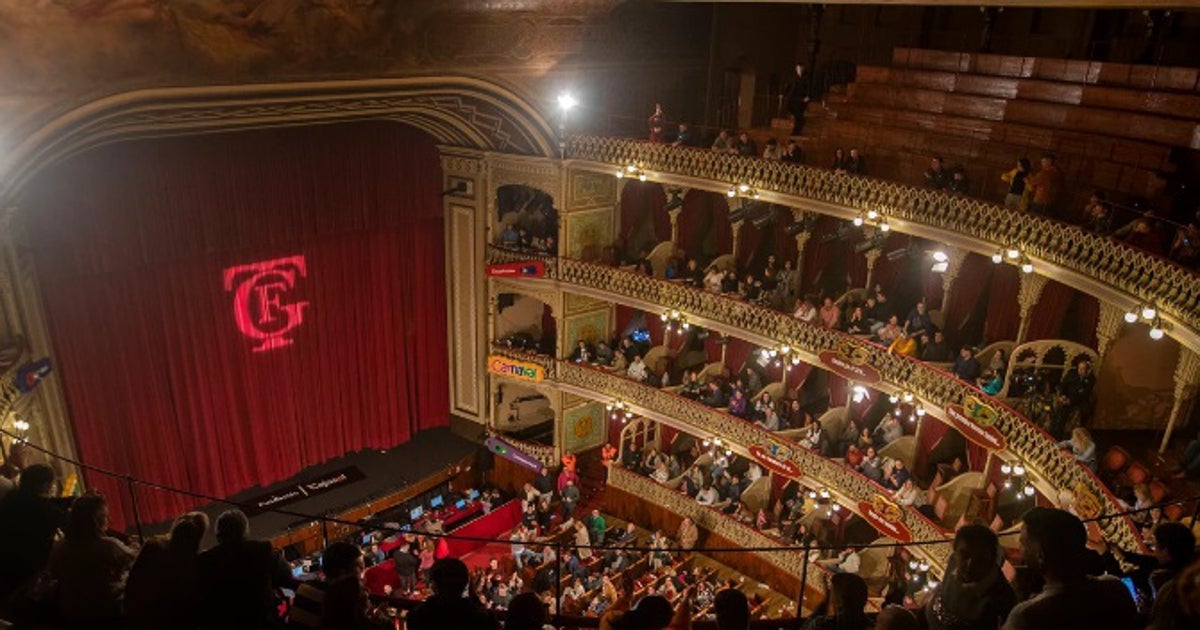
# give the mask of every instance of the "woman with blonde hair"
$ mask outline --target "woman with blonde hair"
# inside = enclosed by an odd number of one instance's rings
[[[1096,452],[1096,446],[1089,433],[1084,427],[1076,427],[1072,432],[1070,439],[1062,441],[1058,445],[1062,448],[1069,448],[1076,460],[1084,464],[1093,471],[1097,471],[1098,463]]]

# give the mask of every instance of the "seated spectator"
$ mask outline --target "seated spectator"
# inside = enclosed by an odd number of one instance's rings
[[[193,629],[197,624],[198,585],[197,564],[199,546],[209,526],[209,518],[201,512],[191,512],[175,520],[167,539],[157,538],[149,540],[142,547],[130,570],[124,596],[124,610],[127,630],[160,630],[164,628]]]
[[[529,592],[519,594],[512,598],[506,607],[507,611],[504,627],[505,630],[544,630],[550,620],[547,606],[536,593]],[[576,579],[571,586],[564,591],[564,595],[576,600],[581,600],[586,593],[580,580]]]
[[[866,449],[862,462],[858,466],[859,471],[872,480],[878,483],[882,481],[882,462],[874,447],[870,447]]]
[[[773,136],[767,140],[762,157],[768,160],[781,160],[783,154],[782,150],[777,141]]]
[[[1002,181],[1008,184],[1007,192],[1004,203],[1006,207],[1012,210],[1023,211],[1027,210],[1028,200],[1026,180],[1031,170],[1031,164],[1027,157],[1020,157],[1017,162],[1015,167],[1001,176]]]
[[[496,630],[500,627],[496,620],[483,609],[468,591],[470,576],[466,565],[459,559],[445,558],[436,562],[430,570],[430,578],[434,594],[409,614],[406,625],[410,630],[446,630],[450,628],[469,630]]]
[[[795,318],[803,322],[811,324],[816,323],[818,316],[818,312],[814,305],[807,298],[798,300],[796,308],[793,314]]]
[[[880,448],[892,443],[902,437],[904,433],[903,427],[897,417],[893,413],[883,417],[873,432],[873,445]]]
[[[681,123],[678,124],[677,133],[672,145],[678,147],[689,147],[694,146],[694,139],[687,123]]]
[[[845,460],[845,465],[856,468],[860,465],[864,458],[864,454],[857,444],[852,444],[846,449]]]
[[[902,332],[888,347],[888,352],[903,356],[918,357],[920,353],[920,347],[915,335]]]
[[[934,326],[926,304],[922,299],[910,310],[903,324],[903,330],[906,334],[913,335],[918,335],[924,332],[932,331]]]
[[[845,324],[845,332],[854,335],[867,335],[870,331],[870,321],[865,317],[862,306],[855,306]]]
[[[865,158],[862,156],[857,148],[851,148],[850,152],[843,169],[846,173],[860,175],[865,175],[867,171],[866,172]]]
[[[805,624],[801,630],[869,630],[873,626],[864,613],[868,598],[868,591],[866,583],[862,578],[852,572],[843,572],[831,577],[827,601],[817,607],[823,613],[813,615]]]
[[[595,353],[587,343],[585,340],[579,340],[575,349],[570,357],[571,361],[579,363],[591,363],[595,361]]]
[[[1088,534],[1079,518],[1063,510],[1035,507],[1024,514],[1020,543],[1025,565],[1042,576],[1046,584],[1039,595],[1014,606],[1002,630],[1018,630],[1040,628],[1061,628],[1122,629],[1139,627],[1137,611],[1132,598],[1119,580],[1108,576],[1097,578],[1086,575],[1085,568]]]
[[[361,550],[352,544],[339,542],[328,546],[322,556],[322,569],[325,578],[324,582],[306,582],[298,588],[288,617],[299,627],[327,630],[342,628],[356,630],[385,630],[393,627],[393,622],[378,608],[372,607],[361,577],[366,568]]]
[[[875,335],[878,340],[881,344],[889,346],[902,336],[903,332],[897,316],[893,315],[887,319],[886,324],[876,330]]]
[[[951,568],[947,570],[941,583],[935,588],[923,612],[929,630],[956,630],[960,628],[997,628],[1002,624],[1018,601],[1015,593],[1001,570],[998,553],[999,540],[994,531],[984,525],[970,524],[958,529],[954,538]]]
[[[741,298],[748,302],[754,302],[760,300],[762,287],[761,282],[757,280],[751,275],[747,275],[741,284],[738,291]]]
[[[855,548],[849,547],[839,553],[837,556],[819,561],[818,563],[837,573],[857,574],[861,565],[861,557]]]
[[[595,360],[598,364],[606,366],[612,365],[614,358],[614,352],[606,340],[601,339],[597,343],[595,351]]]
[[[897,503],[902,506],[910,506],[916,508],[926,505],[925,492],[916,485],[912,478],[909,478],[904,481],[899,490],[897,490],[894,496]]]
[[[1191,222],[1180,226],[1177,230],[1169,253],[1170,257],[1181,265],[1195,267],[1200,260],[1200,210],[1196,211]]]
[[[909,480],[912,477],[905,467],[902,461],[896,459],[893,463],[890,473],[886,474],[884,481],[884,486],[893,491],[898,491],[903,485],[905,481]]]
[[[781,424],[779,415],[778,415],[773,406],[767,408],[761,419],[755,423],[769,431],[777,431],[781,429]]]
[[[959,356],[955,361],[953,369],[953,374],[958,378],[969,383],[974,383],[979,376],[981,371],[980,365],[975,356],[974,350],[969,346],[964,346],[960,351]]]
[[[950,179],[948,172],[943,166],[943,159],[939,156],[934,156],[930,162],[930,166],[924,171],[924,184],[927,188],[938,189],[944,189],[948,187]]]
[[[950,362],[953,358],[952,352],[945,339],[944,333],[940,330],[934,330],[932,341],[925,343],[920,356],[921,360],[929,362]]]
[[[969,192],[969,185],[967,181],[965,171],[962,166],[958,166],[952,171],[950,180],[947,185],[947,190],[956,194],[966,196]]]
[[[1107,195],[1102,191],[1096,190],[1090,197],[1082,212],[1082,224],[1089,229],[1101,235],[1105,235],[1112,231],[1112,208],[1107,199]]]
[[[719,133],[712,146],[712,150],[723,153],[737,153],[737,148],[734,141],[726,130],[721,130]]]
[[[1072,432],[1071,438],[1058,443],[1059,447],[1070,449],[1076,460],[1086,466],[1094,472],[1097,470],[1098,462],[1096,452],[1096,446],[1087,429],[1083,427],[1076,427]]]
[[[713,607],[718,630],[748,630],[750,624],[751,612],[748,600],[744,593],[736,589],[728,588],[717,592],[713,600]]]
[[[23,469],[20,474],[18,486],[0,501],[0,600],[13,593],[31,587],[33,580],[46,566],[52,549],[57,531],[67,523],[67,514],[53,502],[53,497],[56,480],[54,470],[44,464],[33,464]]]
[[[819,313],[819,317],[822,325],[827,328],[834,329],[838,328],[841,320],[841,310],[835,303],[833,299],[829,297],[825,297]]]
[[[696,258],[688,258],[684,272],[680,275],[685,285],[697,288],[703,288],[705,285],[705,277],[703,269],[698,265]]]
[[[728,404],[724,393],[720,385],[721,384],[714,380],[709,382],[708,386],[708,390],[706,394],[700,401],[707,406],[715,408],[726,406]]]
[[[1131,222],[1128,230],[1124,232],[1124,242],[1132,246],[1152,253],[1161,255],[1167,253],[1165,239],[1158,228],[1156,220],[1151,217],[1143,217]]]
[[[735,272],[732,270],[728,270],[725,274],[721,282],[720,288],[720,292],[724,294],[729,294],[738,293],[739,285]]]
[[[801,428],[805,425],[809,415],[803,408],[798,399],[792,399],[787,406],[786,421],[789,427],[793,429]]]
[[[721,292],[722,290],[721,286],[726,273],[714,265],[704,277],[704,289],[714,292]]]
[[[629,365],[627,372],[628,377],[636,381],[641,382],[646,381],[649,375],[648,369],[640,354],[634,356],[633,360]]]
[[[200,590],[202,629],[225,630],[231,628],[259,628],[276,615],[275,589],[295,586],[289,566],[268,542],[248,539],[249,525],[247,517],[239,510],[229,510],[219,516],[215,525],[217,545],[200,554],[197,562]]]
[[[751,139],[746,131],[742,131],[739,135],[737,139],[734,152],[740,155],[754,157],[759,156],[755,142]]]
[[[718,502],[719,498],[717,491],[711,484],[705,484],[697,494],[696,496],[696,500],[699,504],[711,506]]]
[[[72,627],[105,629],[121,628],[121,603],[128,572],[136,556],[136,552],[117,539],[106,535],[109,515],[107,503],[103,495],[89,494],[76,500],[70,511],[62,540],[55,545],[50,558],[50,575],[57,581],[58,589],[57,599],[62,617]]]
[[[729,414],[742,418],[746,418],[748,414],[747,405],[747,400],[743,391],[739,388],[735,388],[730,399],[728,410]]]
[[[835,151],[830,167],[833,170],[838,173],[844,173],[845,171],[848,160],[843,149],[839,147]]]
[[[921,626],[915,614],[911,611],[898,604],[891,604],[886,606],[877,614],[876,624],[874,630],[920,630]]]
[[[1003,379],[998,372],[988,369],[981,377],[978,382],[980,388],[986,395],[995,396],[1003,389]]]
[[[797,164],[802,163],[802,153],[800,149],[793,140],[789,140],[779,159],[786,163]]]

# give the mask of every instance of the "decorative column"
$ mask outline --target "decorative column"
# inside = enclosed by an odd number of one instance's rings
[[[792,295],[799,294],[799,289],[802,284],[803,267],[805,246],[811,237],[811,232],[805,231],[795,235],[797,250],[797,258],[795,268],[794,286],[792,288]]]
[[[1180,351],[1174,375],[1174,402],[1159,450],[1160,454],[1165,453],[1175,426],[1179,419],[1189,415],[1200,387],[1200,356],[1193,350],[1180,344]]]
[[[679,234],[678,219],[682,209],[683,208],[679,207],[668,211],[671,228],[671,241],[677,248],[680,247],[679,242]]]
[[[867,268],[867,273],[864,287],[865,286],[869,291],[872,286],[873,272],[876,263],[878,259],[883,253],[881,249],[876,248],[869,250],[865,253]]]
[[[679,239],[678,218],[681,213],[683,205],[683,200],[689,189],[681,187],[674,187],[666,190],[668,197],[667,205],[671,228],[671,241],[678,249],[680,246],[678,241]],[[672,208],[672,203],[676,200],[680,202]]]
[[[942,284],[943,294],[940,309],[944,314],[950,302],[950,297],[954,283],[961,271],[967,255],[966,251],[958,249],[949,248],[944,250],[948,258],[946,271],[942,275]]]
[[[1029,318],[1033,308],[1039,300],[1042,292],[1047,283],[1047,277],[1038,274],[1028,273],[1021,273],[1018,297],[1021,320],[1016,340],[1017,345],[1023,343],[1028,332]]]
[[[1124,324],[1124,310],[1104,300],[1099,301],[1100,308],[1096,331],[1097,347],[1098,356],[1102,362],[1113,343],[1120,335]]]
[[[739,252],[740,230],[744,222],[744,220],[734,221],[731,225],[732,231],[732,254],[736,262]]]

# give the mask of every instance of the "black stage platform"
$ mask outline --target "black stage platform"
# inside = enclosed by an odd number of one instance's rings
[[[311,515],[336,514],[398,491],[435,475],[477,451],[478,445],[451,432],[449,428],[437,428],[418,433],[408,442],[385,452],[367,450],[347,455],[307,468],[291,478],[264,488],[251,488],[229,498],[232,502],[248,502],[327,475],[333,472],[353,467],[362,472],[362,478],[323,493],[302,498],[278,507],[289,512]],[[295,516],[266,511],[250,516],[251,536],[258,539],[269,539],[285,533],[289,528],[312,522]],[[219,503],[200,506],[196,509],[205,513],[214,521],[219,514],[232,506]],[[144,535],[162,534],[169,530],[170,522],[144,528]],[[202,546],[215,544],[210,531]]]

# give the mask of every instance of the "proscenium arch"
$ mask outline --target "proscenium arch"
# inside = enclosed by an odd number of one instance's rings
[[[287,126],[299,126],[379,119],[402,122],[429,133],[442,145],[538,157],[553,157],[558,150],[553,128],[528,100],[494,82],[467,76],[424,76],[407,78],[141,89],[104,97],[60,114],[20,140],[12,149],[0,157],[0,204],[9,205],[27,181],[45,168],[88,149],[124,140]]]

